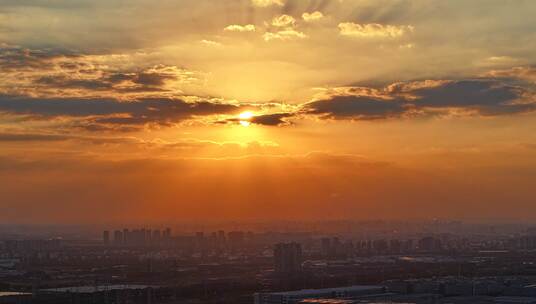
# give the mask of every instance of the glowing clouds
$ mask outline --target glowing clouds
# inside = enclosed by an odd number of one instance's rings
[[[292,27],[295,25],[296,21],[294,17],[285,14],[273,18],[271,24],[276,27]]]
[[[302,14],[302,19],[306,22],[314,22],[320,20],[325,17],[324,16],[323,13],[319,11],[314,11],[316,12],[308,13],[306,12]]]
[[[302,39],[307,38],[306,34],[296,29],[296,19],[290,15],[282,14],[284,15],[277,16],[273,18],[270,25],[273,27],[272,31],[268,31],[262,36],[265,41],[279,40],[283,41],[297,39]]]
[[[279,6],[283,6],[285,3],[285,1],[283,0],[252,0],[252,3],[254,6],[261,7]]]
[[[345,22],[338,25],[341,35],[346,36],[358,38],[397,38],[414,31],[414,26],[404,26],[384,25],[375,23],[367,24],[358,24],[351,22]]]
[[[251,24],[248,24],[244,25],[230,25],[224,28],[224,31],[237,32],[255,32],[256,30],[256,29],[255,25]]]
[[[307,38],[307,35],[301,32],[291,29],[286,29],[288,30],[279,31],[274,33],[270,32],[265,33],[263,36],[264,40],[268,42],[268,41],[277,40],[282,40],[284,41],[298,38],[299,39]]]

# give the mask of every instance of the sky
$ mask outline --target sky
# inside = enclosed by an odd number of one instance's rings
[[[536,51],[536,2],[529,0],[180,0],[2,0],[0,8],[0,221],[7,223],[79,223],[270,220],[397,219],[536,220]]]

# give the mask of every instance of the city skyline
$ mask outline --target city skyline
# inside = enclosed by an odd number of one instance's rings
[[[7,1],[0,3],[0,222],[7,224],[107,225],[111,223],[251,222],[341,220],[454,219],[480,221],[534,222],[536,218],[534,183],[536,171],[536,26],[533,20],[535,1],[307,0],[258,0],[108,1],[101,0]]]

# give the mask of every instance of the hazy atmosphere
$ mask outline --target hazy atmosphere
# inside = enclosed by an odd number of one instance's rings
[[[536,168],[536,2],[531,0],[416,1],[402,0],[183,0],[179,1],[31,0],[3,0],[0,4],[0,218],[5,223],[79,223],[203,221],[223,220],[414,219],[450,218],[474,220],[536,220],[535,192]]]

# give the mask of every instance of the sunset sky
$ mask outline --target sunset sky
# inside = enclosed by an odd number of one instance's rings
[[[441,218],[485,220],[497,219],[536,220],[536,1],[527,0],[127,0],[1,0],[0,9],[0,221],[4,223],[58,223],[161,222],[201,220],[275,220]]]

